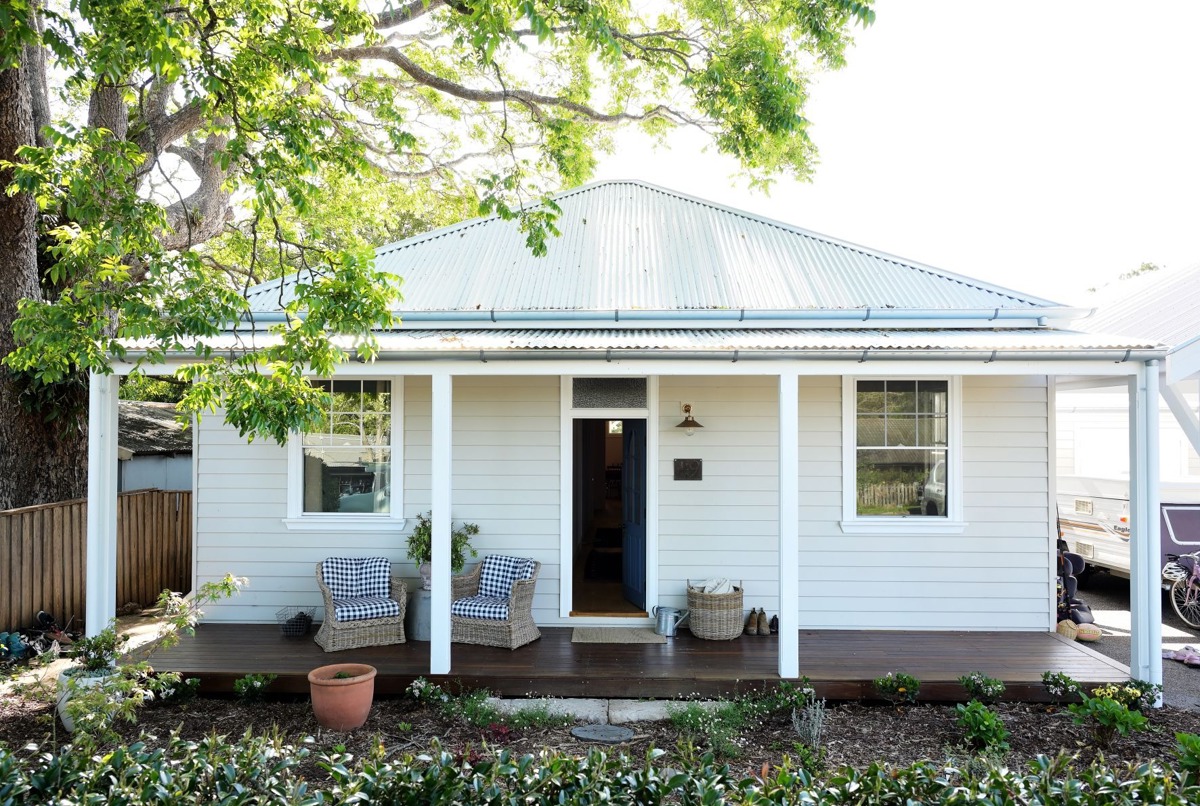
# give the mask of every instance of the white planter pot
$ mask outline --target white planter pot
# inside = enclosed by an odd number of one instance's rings
[[[56,710],[61,721],[68,732],[74,732],[74,722],[66,707],[73,693],[80,690],[102,687],[111,681],[115,681],[119,676],[119,672],[115,670],[96,672],[91,672],[78,668],[68,668],[61,672],[57,681],[57,697]]]

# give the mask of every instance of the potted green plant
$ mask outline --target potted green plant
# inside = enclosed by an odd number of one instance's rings
[[[82,638],[72,644],[73,657],[78,664],[65,669],[60,673],[57,683],[57,702],[56,709],[66,729],[73,732],[75,728],[75,719],[69,704],[72,698],[89,689],[111,688],[121,676],[116,664],[122,653],[121,649],[127,640],[127,636],[118,634],[115,625],[111,624],[96,635]]]
[[[431,540],[432,534],[431,513],[418,514],[417,523],[407,541],[407,556],[418,563],[418,570],[421,576],[423,589],[430,590],[430,564],[432,560],[432,549]],[[468,553],[472,559],[478,556],[476,550],[470,545],[470,537],[479,533],[478,525],[471,523],[463,523],[457,528],[451,527],[451,571],[456,574],[461,572],[465,566]]]
[[[362,726],[368,717],[373,700],[374,682],[377,672],[376,667],[359,663],[340,663],[319,667],[309,672],[310,693],[315,717],[321,726],[331,730],[342,731],[352,730]]]

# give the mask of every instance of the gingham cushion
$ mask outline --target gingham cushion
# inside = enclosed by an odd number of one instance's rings
[[[493,597],[508,599],[511,595],[513,583],[518,580],[525,580],[531,578],[535,562],[530,559],[509,557],[500,555],[489,555],[482,562],[478,592],[480,597]]]
[[[343,599],[334,599],[335,621],[344,622],[385,617],[395,617],[400,615],[400,606],[397,601],[384,597],[354,597]]]
[[[471,618],[507,621],[509,601],[507,597],[493,597],[481,595],[455,600],[452,604],[451,609],[452,615]]]
[[[390,561],[385,558],[326,558],[322,564],[322,577],[332,596],[336,600],[363,597],[387,597],[390,592]]]

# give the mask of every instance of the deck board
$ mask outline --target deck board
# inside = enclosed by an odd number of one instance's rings
[[[271,673],[279,676],[272,689],[280,693],[307,693],[307,671],[323,664],[348,661],[367,663],[378,668],[377,691],[382,695],[397,695],[418,675],[451,687],[486,688],[504,696],[639,697],[720,696],[778,685],[777,637],[740,637],[732,641],[704,641],[683,630],[665,644],[572,644],[570,628],[542,628],[543,638],[516,650],[453,644],[450,675],[429,675],[429,644],[420,642],[326,653],[310,640],[283,639],[274,624],[206,624],[173,648],[156,652],[151,659],[155,668],[201,678],[201,691],[218,694],[233,691],[233,681],[249,673]],[[1005,681],[1011,699],[1044,700],[1040,676],[1047,670],[1064,672],[1086,685],[1128,680],[1129,668],[1085,646],[1049,633],[877,631],[822,630],[800,632],[800,669],[821,695],[835,700],[871,697],[871,681],[891,671],[904,671],[922,680],[921,699],[954,700],[963,696],[957,678],[975,670]]]

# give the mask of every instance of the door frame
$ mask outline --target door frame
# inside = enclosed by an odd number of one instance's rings
[[[560,376],[560,477],[559,618],[575,623],[615,624],[628,625],[630,620],[599,617],[571,616],[573,599],[574,525],[574,450],[573,427],[575,419],[644,419],[647,424],[645,457],[646,465],[646,594],[647,612],[652,612],[652,605],[658,600],[659,492],[659,385],[658,376],[631,373],[619,377],[645,377],[647,384],[647,408],[573,408],[573,380],[577,377],[601,377],[584,374]]]

